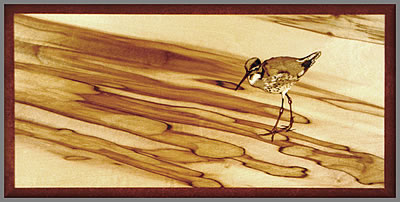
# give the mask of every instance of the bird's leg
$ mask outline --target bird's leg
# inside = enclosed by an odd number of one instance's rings
[[[290,107],[290,122],[288,126],[286,127],[286,131],[289,131],[291,128],[294,122],[294,119],[292,111],[292,100],[288,94],[286,94],[286,96],[288,99],[288,103]]]
[[[274,141],[274,136],[275,134],[283,131],[281,128],[281,130],[277,130],[277,128],[280,118],[284,111],[284,106],[283,108],[284,102],[284,96],[282,96],[282,100],[281,105],[279,112],[279,114],[276,122],[273,128],[269,133],[263,135],[272,135],[271,140]]]
[[[282,100],[280,110],[279,109],[279,114],[276,122],[271,132],[276,132],[277,130],[277,128],[280,118],[284,111],[284,106],[283,108],[284,102],[284,98],[282,95]]]

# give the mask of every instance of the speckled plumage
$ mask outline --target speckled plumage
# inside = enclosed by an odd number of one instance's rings
[[[280,73],[272,76],[268,76],[260,79],[257,79],[253,85],[255,87],[257,87],[269,93],[275,93],[273,94],[282,93],[286,93],[299,79],[295,76],[293,76],[287,73]]]

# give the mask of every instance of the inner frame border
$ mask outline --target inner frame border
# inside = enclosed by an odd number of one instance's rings
[[[223,5],[201,4],[82,4],[4,4],[5,15],[5,41],[4,80],[5,105],[4,153],[5,165],[4,176],[5,180],[4,189],[4,197],[12,198],[57,197],[55,198],[72,197],[86,198],[91,197],[109,197],[118,198],[133,197],[137,198],[148,197],[158,198],[177,197],[211,197],[215,198],[224,197],[237,197],[256,198],[281,197],[287,198],[298,197],[388,197],[394,198],[396,194],[396,166],[395,162],[396,156],[396,92],[396,73],[395,69],[396,57],[396,40],[395,36],[396,4],[227,4]],[[384,160],[385,164],[385,188],[381,189],[355,188],[15,188],[14,141],[14,28],[13,15],[24,13],[85,14],[166,14],[243,15],[290,14],[329,14],[333,15],[352,14],[385,14],[385,110],[384,114],[385,150]]]

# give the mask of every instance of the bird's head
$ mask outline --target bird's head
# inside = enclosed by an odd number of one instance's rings
[[[243,82],[247,77],[252,75],[258,72],[260,72],[264,71],[262,67],[261,66],[261,60],[259,58],[255,57],[248,59],[245,64],[244,67],[246,71],[245,75],[244,76],[235,89],[236,90],[238,89]]]

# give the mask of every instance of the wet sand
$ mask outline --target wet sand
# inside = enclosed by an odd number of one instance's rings
[[[383,16],[364,16],[356,22],[365,26],[349,37],[337,32],[328,35],[317,32],[319,22],[324,33],[335,20],[313,22],[312,31],[303,20],[293,26],[294,16],[290,16],[290,22],[277,16],[207,16],[73,15],[15,15],[15,187],[284,187],[383,188],[384,177],[384,48],[380,30]],[[289,92],[292,98],[295,121],[292,131],[279,133],[272,142],[270,136],[259,136],[273,127],[279,111],[280,95],[268,94],[252,87],[246,81],[238,91],[233,90],[245,73],[243,65],[247,58],[255,56],[264,59],[279,56],[303,57],[317,50],[322,51],[322,56]],[[289,120],[289,110],[285,110],[280,123],[287,124]],[[343,31],[352,26],[341,26]],[[337,15],[338,22],[344,22]]]

